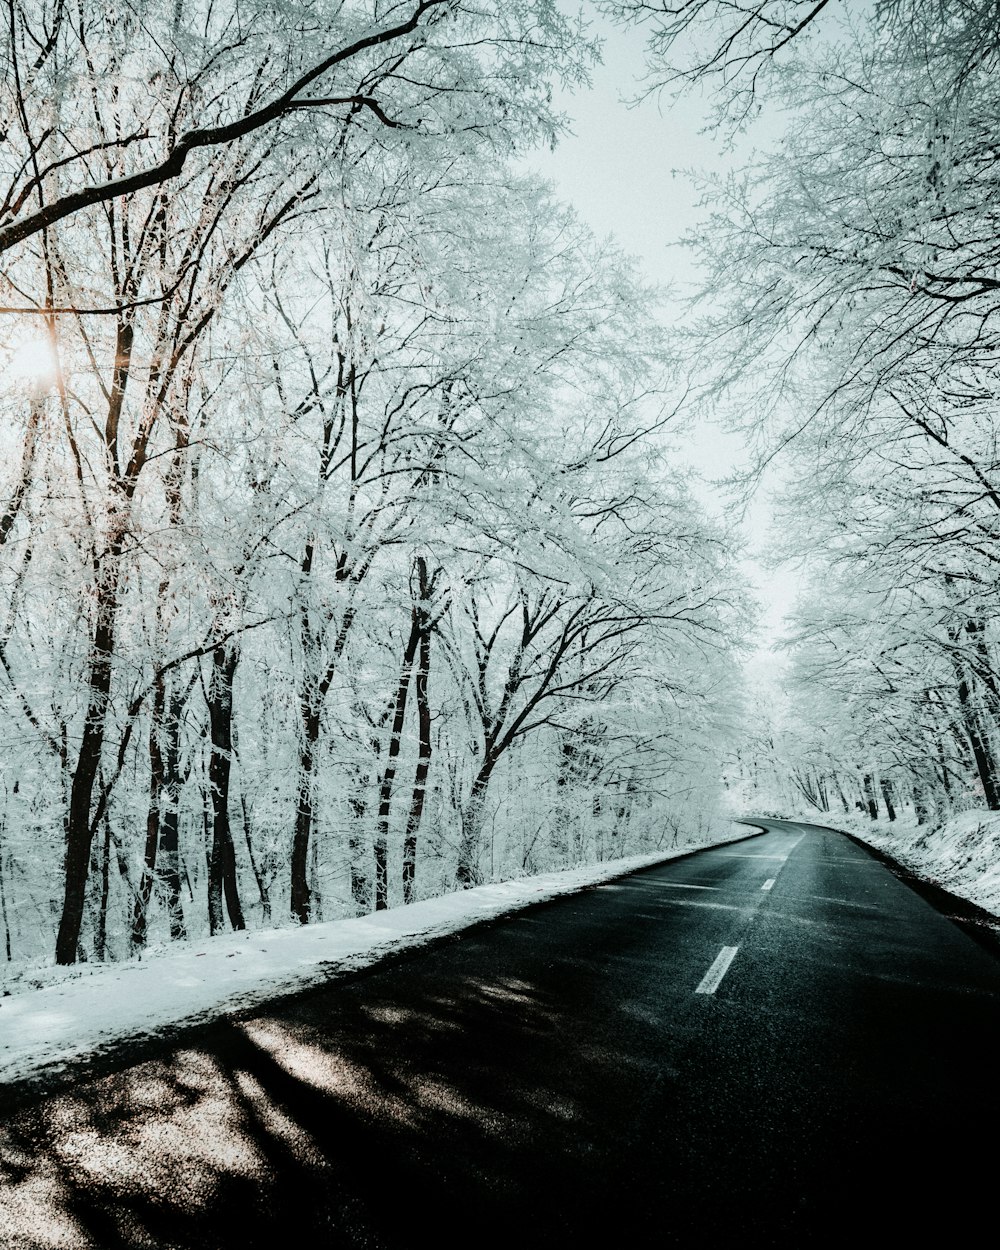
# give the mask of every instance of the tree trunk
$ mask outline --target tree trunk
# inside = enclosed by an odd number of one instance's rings
[[[388,907],[388,838],[393,791],[402,738],[409,688],[420,639],[420,621],[418,608],[415,604],[411,611],[411,625],[404,652],[397,689],[393,704],[393,714],[385,764],[380,781],[378,813],[374,846],[375,868],[375,910],[382,910]]]
[[[240,798],[243,828],[248,857],[257,887],[262,910],[262,923],[265,927],[270,925],[272,912],[268,883],[261,870],[254,849],[250,818],[247,806],[245,794],[241,794]]]
[[[890,781],[885,778],[880,778],[880,788],[883,798],[889,822],[895,821],[896,817],[896,813],[892,799],[892,786]]]
[[[926,824],[929,818],[929,810],[924,789],[918,781],[914,780],[912,784],[912,794],[915,817],[918,825],[922,825]]]
[[[303,693],[300,704],[303,737],[299,755],[298,788],[296,812],[290,866],[290,909],[292,916],[302,924],[310,923],[312,909],[312,893],[308,880],[308,855],[314,815],[314,764],[320,733],[320,714],[312,686]]]
[[[0,913],[4,925],[5,953],[7,962],[12,962],[12,942],[6,891],[6,870],[4,862],[2,845],[0,848]],[[4,826],[0,826],[1,833]]]
[[[315,763],[320,736],[323,705],[354,618],[352,607],[345,611],[337,632],[330,663],[323,676],[321,656],[324,633],[330,622],[330,616],[318,627],[313,623],[305,591],[314,576],[317,536],[311,533],[305,544],[300,567],[303,596],[298,610],[304,674],[299,699],[302,738],[300,747],[296,812],[290,861],[290,914],[301,924],[310,923],[313,910],[313,895],[308,878],[310,840],[313,835],[315,798]],[[333,453],[337,443],[336,422],[329,413],[324,426],[319,458],[318,484],[321,491],[328,478]],[[344,403],[349,392],[355,395],[353,367],[345,373],[345,357],[338,353],[337,401]],[[352,406],[352,502],[354,497],[356,474],[357,410]],[[338,560],[336,579],[341,583],[348,575],[346,549]]]
[[[833,779],[839,799],[844,810],[845,814],[849,814],[851,810],[841,784],[839,777],[834,773]]]
[[[430,665],[430,629],[426,623],[421,631],[417,671],[415,678],[415,693],[418,717],[418,756],[404,838],[402,876],[404,903],[411,903],[414,898],[418,832],[422,817],[432,752],[430,708],[428,698],[428,677]]]
[[[351,895],[358,915],[367,914],[371,908],[369,875],[363,865],[368,849],[367,839],[364,835],[364,824],[367,812],[367,802],[363,794],[369,780],[366,776],[359,784],[359,792],[350,799],[352,818],[348,836],[348,846],[350,862],[350,881]]]
[[[878,820],[878,805],[873,783],[873,779],[871,774],[865,774],[863,778],[863,786],[866,806],[869,817],[873,821]]]
[[[624,844],[627,839],[633,813],[636,787],[634,778],[630,776],[623,787],[619,788],[615,812],[615,821],[611,830],[612,837],[622,837],[624,843],[616,846],[612,859],[624,854]]]
[[[943,740],[939,735],[937,742],[938,770],[942,788],[946,798],[946,803],[950,809],[952,794],[951,778],[944,750]]]
[[[112,837],[110,823],[107,812],[103,818],[104,835],[101,852],[101,887],[97,931],[95,937],[95,952],[98,960],[102,962],[107,961],[107,944],[108,910],[110,887],[110,866]]]
[[[634,776],[630,776],[626,784],[626,791],[624,821],[622,832],[622,842],[618,849],[620,855],[624,855],[627,847],[628,836],[631,831],[635,809],[637,786]]]
[[[557,861],[566,864],[572,862],[574,838],[576,783],[580,771],[577,746],[569,737],[563,737],[559,745],[559,761],[556,778],[557,802],[555,814],[555,850]]]
[[[5,543],[16,521],[32,481],[36,452],[42,420],[44,415],[44,400],[37,394],[29,399],[29,415],[25,435],[20,472],[6,509],[0,517],[0,547]]]
[[[958,694],[963,724],[971,749],[987,807],[991,810],[1000,810],[1000,788],[998,784],[995,759],[989,737],[969,682],[964,675],[959,678]]]
[[[480,865],[482,827],[484,818],[485,800],[493,767],[495,762],[487,757],[474,782],[463,815],[455,879],[457,885],[461,888],[471,888],[482,883],[482,875]]]
[[[173,679],[159,673],[156,679],[149,743],[150,788],[144,868],[133,909],[131,940],[134,951],[146,945],[148,933],[148,914],[159,855],[163,867],[161,878],[166,895],[171,940],[179,940],[186,936],[180,893],[180,877],[178,861],[178,809],[181,781],[179,773],[180,745],[180,719],[187,698],[173,689]],[[183,408],[175,417],[175,455],[167,470],[165,489],[170,525],[176,527],[181,524],[182,506],[181,492],[183,455],[189,446],[189,432]],[[169,581],[164,577],[159,583],[157,595],[157,639],[162,642]]]
[[[179,807],[182,782],[181,767],[181,720],[187,696],[183,691],[176,690],[171,694],[168,704],[168,714],[164,728],[163,758],[164,770],[164,782],[160,805],[160,845],[159,858],[160,874],[166,898],[171,940],[183,940],[187,937],[181,893],[181,870],[179,836]]]
[[[212,748],[209,767],[212,810],[212,846],[209,865],[208,900],[210,933],[214,935],[223,929],[223,895],[231,925],[234,930],[243,930],[245,925],[236,876],[235,853],[230,818],[230,787],[232,752],[232,701],[233,681],[239,657],[239,649],[232,643],[215,647],[212,658],[212,670],[208,693],[208,705]]]
[[[64,870],[64,896],[56,944],[56,964],[69,965],[77,960],[85,902],[93,835],[91,816],[92,799],[105,737],[117,619],[119,566],[123,537],[118,534],[113,537],[101,568],[97,591],[97,621],[88,661],[88,701],[80,749],[71,784]]]
[[[150,765],[150,780],[143,867],[138,889],[133,902],[130,941],[133,952],[142,949],[147,941],[149,908],[160,840],[160,806],[164,785],[163,759],[160,742],[165,710],[166,688],[165,678],[162,674],[157,677],[155,685],[148,746]]]
[[[995,728],[1000,717],[1000,695],[985,633],[985,622],[981,619],[974,619],[966,623],[966,632],[971,638],[974,651],[978,661],[973,667],[979,688],[982,692],[982,704],[980,714],[984,729],[988,734],[990,725]]]

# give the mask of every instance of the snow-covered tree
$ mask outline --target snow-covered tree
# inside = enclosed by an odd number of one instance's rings
[[[134,6],[126,14],[15,4],[4,87],[13,115],[0,154],[8,184],[1,347],[15,366],[3,375],[10,455],[0,499],[1,717],[9,752],[0,825],[0,896],[9,953],[37,953],[56,929],[56,959],[111,958],[159,940],[288,918],[301,922],[411,899],[494,875],[657,845],[696,789],[710,812],[743,602],[726,535],[705,521],[669,455],[673,358],[651,293],[616,249],[596,242],[547,189],[508,170],[505,155],[559,129],[547,102],[549,79],[582,74],[591,49],[549,3],[480,8],[446,3],[403,6],[175,6],[171,13]],[[519,769],[536,777],[534,792],[512,795]]]

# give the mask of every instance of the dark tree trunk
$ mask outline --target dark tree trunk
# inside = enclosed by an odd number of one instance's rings
[[[182,782],[180,762],[181,720],[191,686],[187,690],[172,688],[169,678],[162,676],[156,681],[149,745],[150,767],[150,791],[143,872],[133,905],[131,933],[132,949],[137,950],[145,946],[148,935],[148,919],[153,887],[158,875],[165,896],[171,940],[181,940],[187,936],[181,899],[181,878],[179,858],[179,804]]]
[[[559,743],[559,762],[556,779],[558,802],[555,814],[555,851],[560,861],[567,863],[572,859],[574,836],[574,822],[575,785],[579,772],[578,752],[576,744],[569,738],[564,737]]]
[[[348,836],[348,846],[350,861],[350,879],[351,895],[358,915],[367,914],[371,907],[369,874],[363,865],[368,851],[368,844],[364,832],[364,824],[367,813],[367,803],[362,788],[368,785],[368,777],[359,782],[359,792],[350,799],[352,821]]]
[[[265,877],[258,862],[254,849],[250,817],[246,801],[245,795],[241,794],[240,798],[244,836],[248,857],[257,887],[262,910],[262,923],[266,926],[270,925],[272,912],[268,882]]]
[[[214,935],[223,929],[223,895],[231,926],[235,930],[245,929],[245,922],[239,895],[230,814],[230,786],[232,755],[232,703],[233,681],[239,657],[238,647],[230,644],[216,647],[212,657],[212,670],[208,693],[211,745],[209,770],[212,810],[212,844],[209,865],[208,898],[210,933]]]
[[[127,507],[145,459],[144,445],[137,441],[126,474],[122,475],[118,457],[118,431],[129,377],[134,328],[128,319],[119,319],[117,326],[115,363],[103,436],[115,478],[108,510],[109,528],[107,547],[96,562],[96,624],[87,660],[87,705],[80,748],[70,788],[64,871],[64,896],[56,943],[56,964],[73,964],[78,957],[94,829],[92,801],[106,733],[121,577],[120,562],[126,536],[123,510]]]
[[[982,786],[985,801],[990,810],[1000,810],[1000,787],[998,783],[996,762],[990,739],[990,715],[982,705],[973,679],[960,649],[963,630],[957,626],[949,629],[949,636],[955,648],[951,653],[951,660],[956,682],[962,729],[971,751],[975,769]],[[964,632],[971,637],[973,647],[988,666],[988,657],[985,653],[985,643],[981,642],[982,624],[971,619],[964,625]]]
[[[981,715],[986,731],[989,725],[995,729],[1000,718],[1000,695],[985,632],[985,621],[978,619],[967,622],[966,632],[971,638],[976,660],[974,669],[979,687],[982,692],[983,704]]]
[[[982,714],[976,703],[969,681],[962,675],[958,685],[958,694],[963,723],[983,791],[986,804],[990,810],[1000,810],[1000,789],[998,785],[995,759]]]
[[[808,772],[804,773],[792,769],[791,778],[799,791],[813,807],[819,810],[824,810],[814,784],[814,775]]]
[[[430,666],[430,628],[426,626],[421,630],[417,672],[415,678],[415,693],[418,716],[418,757],[404,839],[402,877],[404,903],[410,903],[414,900],[418,833],[423,811],[432,752],[430,708],[428,698],[428,678]]]
[[[634,777],[630,776],[626,784],[623,814],[622,835],[622,844],[618,847],[619,854],[624,855],[627,841],[631,829],[635,808],[637,785]]]
[[[301,631],[307,676],[301,689],[299,702],[302,734],[299,759],[297,803],[290,866],[290,911],[293,918],[304,924],[309,923],[313,910],[313,894],[308,879],[310,840],[314,835],[315,767],[321,730],[323,705],[335,676],[354,618],[354,610],[350,608],[344,612],[325,673],[317,677],[313,669],[319,660],[320,645],[303,614]],[[311,554],[308,563],[303,565],[304,572],[311,566]]]
[[[5,883],[7,871],[4,861],[4,855],[2,846],[0,846],[0,915],[3,920],[5,944],[5,955],[8,962],[12,962],[12,942]],[[4,825],[0,822],[0,833],[4,832]]]
[[[107,961],[107,927],[110,884],[111,834],[109,819],[106,813],[103,819],[103,830],[104,834],[101,846],[99,863],[100,879],[100,895],[96,913],[94,933],[94,950],[96,959],[101,962]]]
[[[179,807],[182,782],[181,767],[181,720],[186,700],[185,692],[174,690],[169,700],[169,712],[164,727],[163,757],[164,781],[160,807],[160,846],[159,857],[160,875],[166,897],[171,940],[182,940],[186,938],[186,928],[181,897],[181,872],[179,834]]]
[[[843,807],[845,814],[849,814],[851,809],[849,805],[838,776],[834,774],[833,779],[840,802]]]
[[[138,888],[133,902],[130,939],[133,951],[142,949],[146,944],[148,932],[148,916],[160,839],[160,807],[164,786],[164,768],[160,742],[165,710],[166,685],[164,676],[160,673],[155,683],[148,747],[150,763],[150,780],[143,867]]]
[[[88,873],[94,831],[91,818],[93,791],[99,768],[106,730],[118,604],[118,564],[122,547],[121,535],[114,537],[105,556],[98,585],[96,626],[88,663],[88,701],[80,749],[71,784],[64,871],[64,896],[56,946],[56,964],[71,965],[77,958],[85,904]]]
[[[388,838],[393,792],[410,685],[420,639],[420,627],[419,608],[414,604],[411,613],[411,626],[404,651],[397,688],[393,704],[393,712],[385,764],[380,781],[378,814],[374,847],[375,871],[375,910],[382,910],[388,906]]]
[[[817,774],[816,789],[820,801],[821,809],[824,813],[829,813],[829,799],[827,783],[825,776],[821,774]]]
[[[456,884],[461,888],[471,888],[482,883],[482,875],[480,867],[481,837],[486,795],[495,761],[488,756],[474,782],[463,814],[459,848],[455,877]]]
[[[865,774],[863,778],[863,786],[866,806],[869,817],[874,821],[878,819],[878,805],[873,783],[873,779],[871,774]]]
[[[914,811],[918,826],[926,824],[929,818],[929,810],[924,789],[919,782],[914,781],[912,785],[912,792]]]
[[[942,788],[950,807],[952,797],[952,792],[951,777],[946,758],[942,739],[939,737],[937,741],[937,756],[938,772]]]
[[[22,454],[21,468],[6,509],[0,517],[0,547],[5,543],[15,523],[32,482],[33,470],[40,429],[44,413],[44,400],[35,395],[29,400],[29,415]]]
[[[313,913],[313,893],[308,880],[309,853],[315,817],[315,766],[321,729],[322,709],[353,621],[353,609],[346,610],[337,633],[330,662],[323,675],[321,657],[324,633],[330,622],[330,617],[319,627],[312,621],[307,599],[303,597],[299,621],[305,679],[300,690],[299,703],[302,738],[300,748],[296,812],[290,861],[290,884],[289,907],[291,916],[303,925],[309,923]],[[358,428],[354,369],[346,367],[345,355],[338,353],[337,395],[339,405],[352,396],[351,415],[352,446],[351,477],[355,482]],[[333,456],[341,437],[331,409],[324,422],[322,443],[319,454],[318,481],[320,488],[327,481]],[[303,588],[307,587],[312,579],[317,548],[317,535],[311,534],[306,541],[300,566]],[[349,578],[349,563],[345,549],[338,559],[336,577],[340,583]]]
[[[299,757],[299,775],[296,811],[290,867],[290,908],[292,916],[302,924],[310,923],[312,911],[312,893],[308,880],[308,855],[314,815],[314,765],[320,733],[320,715],[312,691],[303,695],[300,706],[303,734]]]
[[[179,940],[186,936],[180,893],[180,877],[178,859],[178,808],[181,780],[179,773],[180,745],[180,718],[187,697],[172,689],[173,680],[159,672],[156,679],[149,742],[150,788],[144,868],[133,908],[131,940],[133,949],[141,949],[147,942],[149,909],[158,861],[163,865],[160,876],[166,898],[171,940]],[[179,411],[175,425],[175,457],[168,468],[165,487],[170,525],[180,525],[182,509],[181,487],[185,452],[189,445],[189,433],[185,417]],[[159,632],[164,626],[163,610],[169,590],[169,581],[165,578],[159,582],[157,623]]]
[[[889,822],[895,821],[896,817],[896,813],[892,798],[892,786],[890,781],[885,778],[880,778],[880,788],[883,798]]]
[[[611,836],[617,838],[622,835],[627,835],[632,815],[635,787],[634,779],[630,777],[623,784],[619,786],[615,808],[615,820],[611,830]],[[622,849],[616,846],[615,853],[620,854]]]

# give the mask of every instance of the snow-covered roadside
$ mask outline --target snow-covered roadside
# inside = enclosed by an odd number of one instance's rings
[[[246,1009],[280,995],[321,983],[330,976],[370,966],[386,956],[558,896],[568,894],[700,849],[753,836],[752,830],[743,826],[728,836],[660,852],[479,887],[358,918],[313,925],[246,932],[147,954],[144,958],[116,964],[33,970],[30,984],[8,984],[0,998],[0,1081],[15,1081],[60,1068],[71,1059],[99,1051],[126,1038],[150,1036],[166,1028],[202,1021],[222,1013]]]
[[[918,876],[943,888],[1000,918],[1000,813],[976,809],[963,812],[938,825],[920,826],[905,820],[873,822],[860,814],[848,816],[826,816],[800,814],[799,819],[845,829],[862,841],[881,851]]]

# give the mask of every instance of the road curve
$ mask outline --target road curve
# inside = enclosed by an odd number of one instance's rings
[[[282,1246],[294,1239],[319,1246],[409,1248],[430,1238],[447,1247],[481,1239],[542,1246],[595,1238],[609,1224],[611,1244],[806,1246],[881,1240],[979,1244],[978,1220],[995,1221],[995,1161],[988,1145],[997,1116],[1000,963],[863,848],[832,829],[769,819],[766,832],[531,909],[347,980],[118,1058],[111,1072],[80,1071],[72,1086],[17,1091],[0,1123],[0,1243],[5,1249]]]

